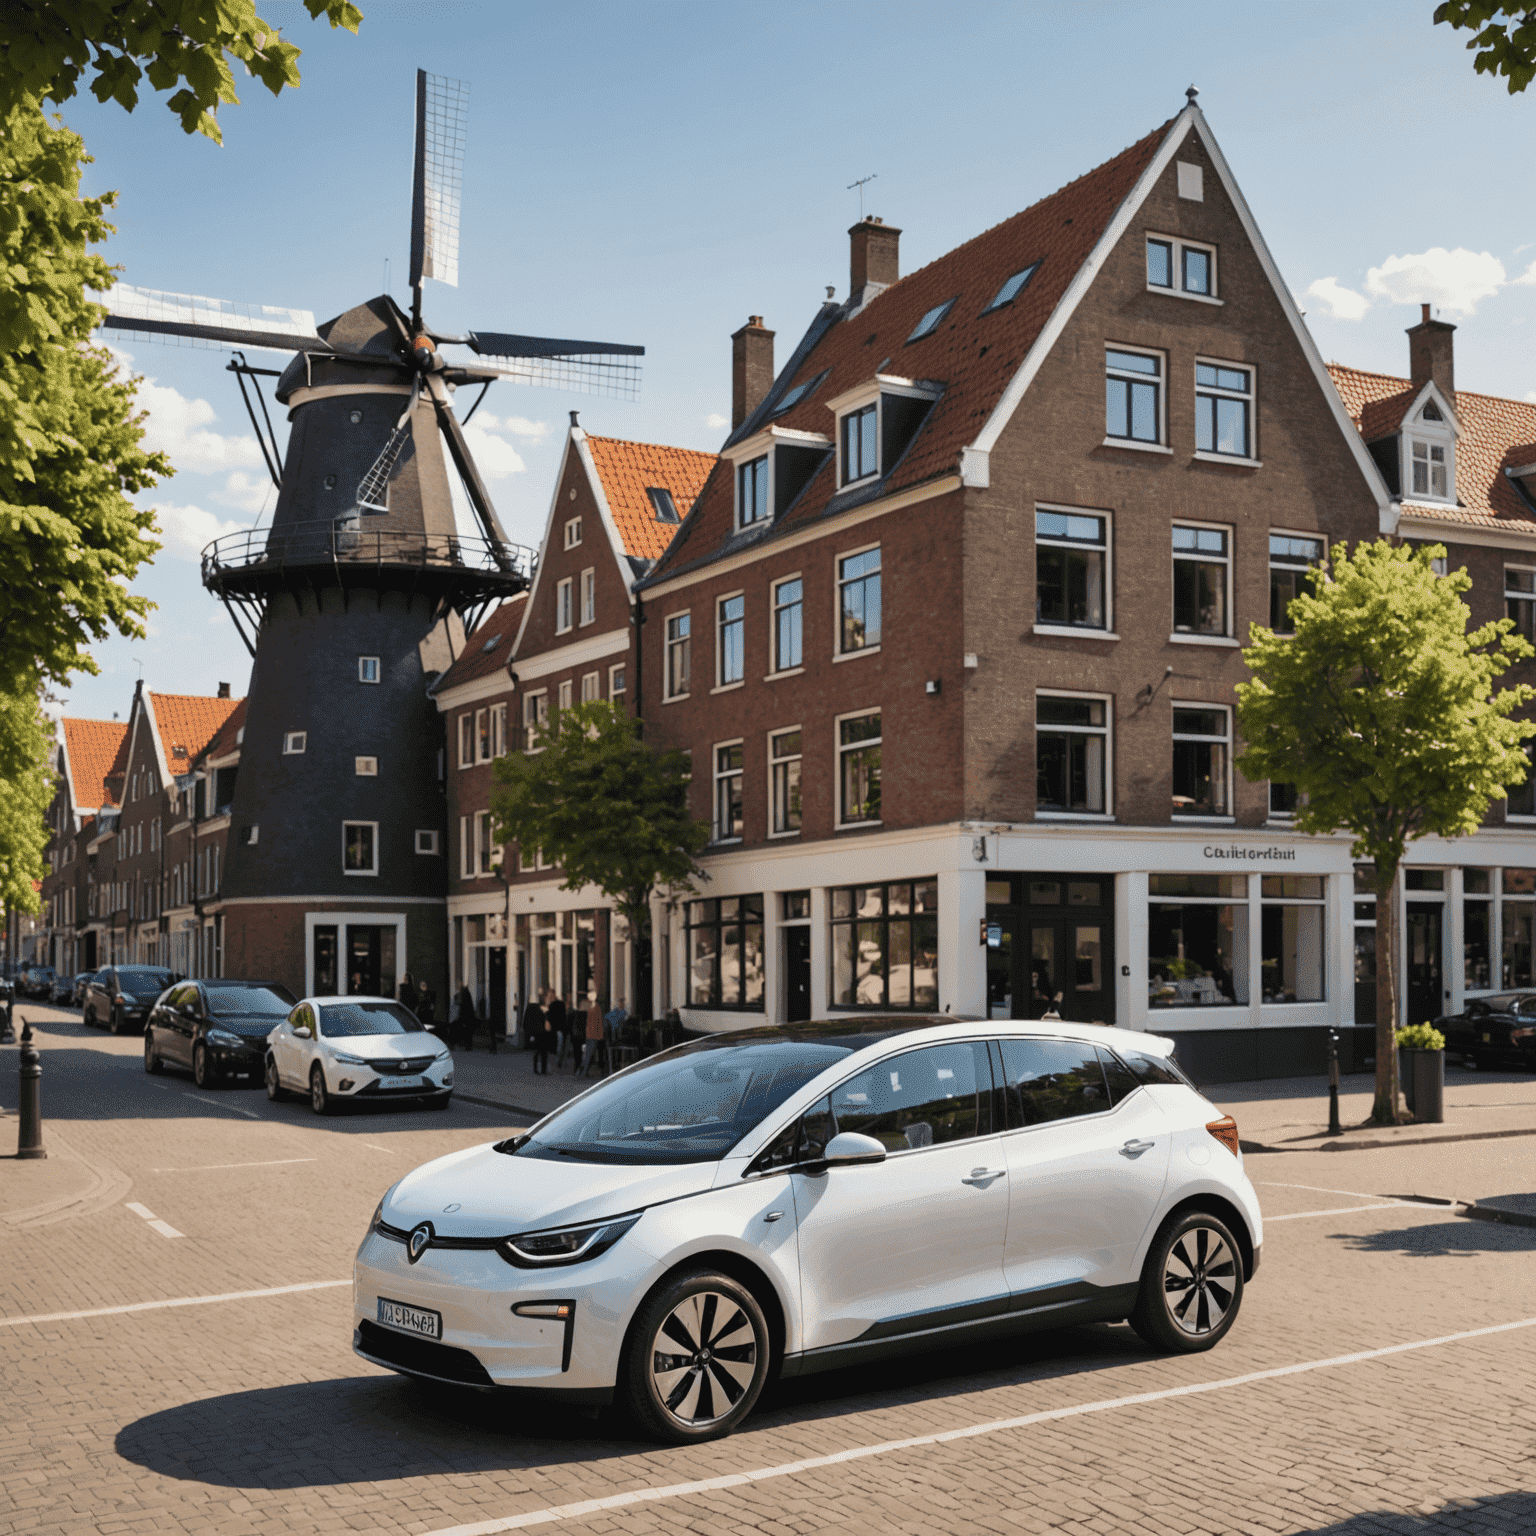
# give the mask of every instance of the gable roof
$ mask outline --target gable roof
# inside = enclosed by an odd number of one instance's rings
[[[162,769],[167,776],[185,772],[244,700],[228,698],[166,694],[148,692],[145,696],[157,731]]]
[[[512,661],[514,640],[524,612],[528,593],[522,592],[497,606],[466,638],[463,651],[446,672],[432,686],[432,696],[437,697],[459,685],[506,671]]]
[[[194,762],[226,757],[239,750],[247,709],[247,699],[236,700],[236,706],[216,732],[192,760]]]
[[[1503,471],[1536,463],[1536,404],[1457,389],[1453,406],[1461,429],[1455,451],[1457,507],[1413,501],[1405,495],[1402,506],[1414,516],[1472,525],[1513,527],[1522,533],[1536,533],[1536,513]],[[1369,372],[1329,363],[1329,372],[1353,421],[1366,442],[1398,432],[1407,409],[1423,389],[1400,377]]]
[[[119,752],[125,749],[128,729],[126,722],[65,718],[60,722],[71,794],[76,814],[90,813],[114,802],[106,782]]]
[[[670,490],[680,518],[686,516],[718,460],[717,454],[588,435],[586,442],[625,553],[633,558],[657,560],[665,551],[680,525],[659,522],[647,493],[649,487]]]

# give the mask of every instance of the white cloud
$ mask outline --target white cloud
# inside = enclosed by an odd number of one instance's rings
[[[705,418],[705,426],[712,430],[723,430],[730,425],[728,417],[717,413],[710,413]]]
[[[1460,247],[1453,251],[1438,246],[1418,255],[1391,256],[1380,266],[1369,269],[1365,285],[1371,294],[1399,304],[1430,303],[1433,307],[1465,315],[1472,314],[1478,302],[1495,294],[1507,282],[1504,264],[1488,252],[1476,253]]]
[[[516,416],[508,417],[498,417],[491,413],[480,411],[475,414],[472,426],[481,427],[490,432],[503,432],[515,436],[539,441],[549,434],[550,428],[547,423]]]
[[[197,557],[208,543],[227,534],[245,531],[248,525],[241,522],[222,520],[214,514],[194,505],[161,504],[154,508],[160,535],[168,554]]]
[[[1536,286],[1536,262],[1533,262],[1521,276],[1512,280],[1512,285],[1525,285]],[[1525,249],[1529,247],[1521,247]]]
[[[1527,402],[1536,403],[1536,390],[1526,391],[1524,398]]]
[[[269,502],[275,491],[269,475],[264,471],[258,477],[252,477],[242,470],[231,471],[218,498],[224,502],[248,513],[259,513]]]
[[[148,376],[139,380],[137,399],[139,408],[148,412],[143,445],[151,451],[166,451],[175,469],[199,473],[219,472],[237,467],[254,467],[262,462],[259,445],[253,435],[230,436],[207,430],[209,424],[219,419],[211,404],[202,398],[189,399],[171,386],[161,386]],[[134,370],[134,355],[108,343],[106,347],[126,373]]]
[[[525,470],[527,466],[509,441],[482,427],[478,416],[464,428],[465,440],[482,475],[488,480],[502,479]]]
[[[1371,302],[1364,295],[1340,285],[1334,277],[1330,276],[1313,282],[1302,295],[1303,299],[1323,308],[1330,318],[1356,321],[1364,316]]]

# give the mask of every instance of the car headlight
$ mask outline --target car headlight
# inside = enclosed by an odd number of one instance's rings
[[[372,1232],[377,1230],[381,1221],[382,1213],[387,1195],[386,1191],[386,1195],[381,1197],[370,1219],[368,1230]]]
[[[128,1004],[131,1000],[125,995],[120,993],[115,996],[114,1001],[118,1004]]]
[[[435,1057],[434,1060],[439,1062],[450,1058],[451,1052],[445,1044]]]
[[[238,1047],[244,1044],[242,1037],[233,1032],[218,1028],[209,1028],[206,1033],[206,1039],[211,1043],[223,1046],[231,1046]]]
[[[610,1248],[637,1223],[642,1213],[638,1212],[612,1220],[560,1229],[513,1235],[503,1239],[496,1248],[504,1260],[517,1267],[540,1268],[583,1262],[596,1257]]]
[[[337,1064],[356,1066],[367,1066],[366,1060],[358,1056],[337,1051],[332,1058]]]

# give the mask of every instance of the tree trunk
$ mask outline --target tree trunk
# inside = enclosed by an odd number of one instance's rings
[[[1399,1119],[1398,1057],[1395,1038],[1399,1015],[1398,976],[1397,867],[1383,872],[1378,865],[1376,888],[1376,1017],[1375,1094],[1372,1119],[1375,1124],[1397,1124]]]

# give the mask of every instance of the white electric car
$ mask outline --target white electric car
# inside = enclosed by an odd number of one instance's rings
[[[1261,1211],[1243,1168],[1235,1124],[1187,1083],[1161,1037],[1069,1023],[883,1017],[753,1029],[686,1043],[607,1079],[515,1138],[454,1153],[414,1170],[384,1194],[354,1262],[355,1351],[401,1373],[478,1386],[531,1388],[581,1404],[620,1400],[650,1435],[682,1443],[727,1433],[749,1413],[766,1380],[1058,1325],[1126,1318],[1154,1348],[1207,1350],[1231,1328],[1261,1253]]]
[[[306,1094],[316,1114],[328,1114],[344,1102],[377,1103],[407,1100],[446,1110],[453,1091],[453,1061],[447,1045],[423,1028],[412,1012],[394,999],[365,996],[323,996],[303,999],[267,1036],[264,1069],[267,1098],[276,1101],[290,1091]]]

